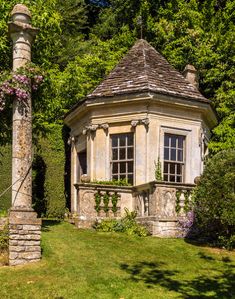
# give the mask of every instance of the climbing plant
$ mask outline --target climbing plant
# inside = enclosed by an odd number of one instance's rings
[[[6,104],[6,101],[11,100],[14,98],[18,100],[23,102],[29,99],[31,95],[31,91],[36,91],[42,83],[44,78],[42,70],[37,66],[31,63],[29,63],[13,72],[9,72],[5,71],[0,74],[0,112],[3,110]]]

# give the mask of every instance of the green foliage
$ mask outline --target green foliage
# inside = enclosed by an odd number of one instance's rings
[[[119,196],[116,192],[111,196],[112,208],[113,213],[116,213],[118,209],[117,210],[117,205],[119,198]]]
[[[8,211],[3,209],[4,210],[0,210],[0,218],[3,217],[7,217],[8,213]]]
[[[186,213],[190,211],[192,208],[190,200],[190,196],[191,192],[190,190],[186,190],[184,193],[184,210]]]
[[[95,209],[97,212],[98,213],[100,211],[101,207],[100,208],[101,201],[102,197],[101,199],[101,195],[98,191],[96,194],[95,192],[95,202],[96,206],[95,204]]]
[[[0,147],[0,170],[1,168],[0,175],[0,194],[4,192],[6,189],[10,187],[12,183],[11,172],[11,162],[12,164],[11,157],[11,146],[7,145],[5,146]],[[3,194],[0,198],[0,212],[9,209],[11,204],[11,188]]]
[[[130,212],[128,209],[124,209],[126,214],[123,218],[119,220],[111,219],[105,219],[100,222],[97,222],[94,227],[97,231],[110,232],[122,232],[127,234],[128,235],[134,235],[142,237],[149,235],[149,234],[146,228],[137,223],[136,220],[137,212],[135,211]]]
[[[181,209],[180,202],[181,191],[177,190],[176,193],[176,203],[175,210],[177,214],[179,213]]]
[[[39,138],[38,143],[38,148],[36,153],[35,153],[33,169],[34,171],[34,178],[33,189],[34,193],[33,204],[39,215],[45,216],[51,218],[63,218],[65,211],[65,203],[64,180],[64,169],[65,163],[64,150],[64,146],[62,138],[62,127],[59,125],[54,125],[50,127],[50,130],[46,137],[48,138],[43,137]]]
[[[92,183],[102,185],[108,185],[123,186],[131,186],[130,182],[129,184],[128,181],[125,179],[121,179],[117,180],[103,181],[92,181]]]
[[[8,246],[8,238],[9,240],[8,231],[8,224],[6,224],[3,229],[4,230],[0,230],[0,254],[1,252],[2,251],[7,250]]]
[[[200,236],[203,236],[211,241],[222,243],[229,248],[234,245],[235,227],[235,150],[226,150],[217,154],[207,162],[206,168],[194,193],[196,219],[196,225],[200,230]]]
[[[107,191],[103,196],[104,210],[106,213],[109,211],[109,194]]]
[[[160,160],[160,158],[158,158],[158,162],[156,164],[156,161],[154,161],[155,167],[155,179],[158,181],[162,181],[162,166]]]

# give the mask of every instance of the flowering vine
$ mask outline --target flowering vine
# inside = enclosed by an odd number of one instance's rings
[[[42,83],[44,79],[43,73],[39,67],[31,63],[29,63],[23,67],[19,68],[14,72],[5,72],[0,75],[0,113],[4,108],[7,101],[15,98],[19,101],[26,101],[30,98],[31,91],[36,91]]]

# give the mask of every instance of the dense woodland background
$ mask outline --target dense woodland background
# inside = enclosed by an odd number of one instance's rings
[[[20,2],[27,5],[31,11],[33,18],[32,22],[35,27],[39,27],[40,31],[33,46],[33,61],[44,69],[47,75],[43,87],[33,100],[34,110],[34,194],[35,208],[43,216],[62,216],[66,205],[69,201],[69,189],[64,186],[69,184],[69,160],[65,159],[69,152],[67,143],[68,129],[63,126],[63,118],[66,112],[78,101],[85,97],[110,71],[140,36],[140,16],[142,17],[143,37],[163,55],[173,66],[181,72],[188,63],[195,65],[199,72],[199,89],[207,98],[211,99],[220,119],[220,124],[213,130],[213,138],[209,145],[211,155],[223,149],[235,148],[235,0],[171,0],[167,1],[159,0],[37,0],[21,0]],[[11,107],[7,106],[0,116],[0,193],[11,184]],[[11,43],[7,33],[7,26],[12,8],[19,0],[0,0],[0,71],[11,69],[12,59]],[[0,209],[8,208],[10,204],[10,190],[0,200]]]

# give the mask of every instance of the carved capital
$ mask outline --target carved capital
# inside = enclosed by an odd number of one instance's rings
[[[89,127],[90,131],[94,132],[98,129],[99,125],[91,124]]]
[[[86,126],[85,126],[82,132],[83,135],[87,135],[89,133],[94,133],[97,129],[99,126],[100,125],[94,124],[90,124]]]
[[[139,124],[139,120],[132,120],[131,122],[131,126],[134,128]]]
[[[70,136],[68,139],[68,140],[67,144],[69,145],[73,145],[71,144],[75,143],[76,139],[75,136]]]
[[[149,119],[150,118],[144,118],[146,119],[142,119],[141,122],[143,124],[147,127],[148,127],[150,122]]]
[[[88,130],[85,128],[82,130],[82,134],[84,135],[87,135]]]
[[[108,130],[109,128],[109,124],[107,123],[103,123],[105,124],[101,124],[100,127],[101,128],[105,130]]]

